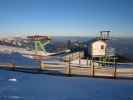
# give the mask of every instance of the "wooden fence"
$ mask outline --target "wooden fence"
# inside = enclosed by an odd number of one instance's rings
[[[60,73],[66,75],[71,76],[76,75],[80,76],[97,77],[101,77],[106,78],[104,77],[111,78],[128,78],[133,79],[133,67],[131,68],[120,68],[116,66],[110,67],[101,67],[95,66],[94,61],[91,66],[89,63],[87,67],[87,65],[83,67],[79,65],[75,66],[76,65],[71,64],[71,62],[65,62],[61,64],[51,64],[41,63],[40,61],[40,65],[38,65],[36,69],[31,66],[27,65],[23,65],[9,64],[0,64],[0,67],[3,68],[14,69],[12,70],[17,69],[31,70],[32,73],[32,70],[38,70],[36,71],[40,70],[42,72],[48,71],[51,72],[52,75],[54,71],[58,72],[60,75]]]

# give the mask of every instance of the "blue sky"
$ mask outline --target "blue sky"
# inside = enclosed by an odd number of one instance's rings
[[[101,31],[102,30],[111,30],[113,36],[133,36],[133,0],[0,0],[0,34],[3,35],[14,35],[18,34],[18,35],[26,33],[28,34],[34,32],[36,32],[40,34],[59,35],[74,35],[91,36],[95,36],[97,32]]]

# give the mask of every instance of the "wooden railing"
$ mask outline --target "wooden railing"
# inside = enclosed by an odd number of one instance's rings
[[[0,68],[16,69],[19,69],[32,70],[30,71],[34,70],[34,71],[39,69],[42,72],[48,71],[52,73],[55,71],[56,71],[62,74],[70,76],[75,75],[83,76],[94,77],[101,77],[106,78],[104,77],[111,78],[128,78],[133,79],[133,67],[131,68],[118,68],[117,66],[109,67],[99,67],[94,65],[94,64],[82,67],[81,65],[77,66],[73,66],[70,62],[67,62],[63,64],[54,65],[56,64],[47,64],[39,63],[41,64],[37,66],[36,69],[31,66],[33,65],[24,65],[8,64],[0,64]]]

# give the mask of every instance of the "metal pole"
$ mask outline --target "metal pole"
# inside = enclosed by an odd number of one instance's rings
[[[42,62],[43,61],[39,60],[40,66],[39,70],[41,71],[43,69],[42,66],[43,68]]]
[[[100,67],[101,56],[100,58],[99,56],[99,61],[98,66]]]
[[[100,34],[100,39],[103,39],[103,36],[101,31]]]
[[[74,60],[73,57],[73,52],[72,54],[72,58],[70,59]]]
[[[87,59],[87,67],[88,65],[89,62],[88,61],[88,56]]]
[[[92,58],[90,61],[90,67],[92,64]]]
[[[81,64],[80,57],[80,51],[79,54],[79,66]]]

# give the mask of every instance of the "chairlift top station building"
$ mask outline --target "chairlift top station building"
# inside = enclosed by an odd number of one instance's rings
[[[115,49],[111,47],[110,38],[110,33],[109,35],[110,31],[101,31],[100,34],[100,36],[88,42],[90,42],[88,45],[88,55],[93,58],[98,58],[108,56],[106,57],[111,57],[115,56]]]

